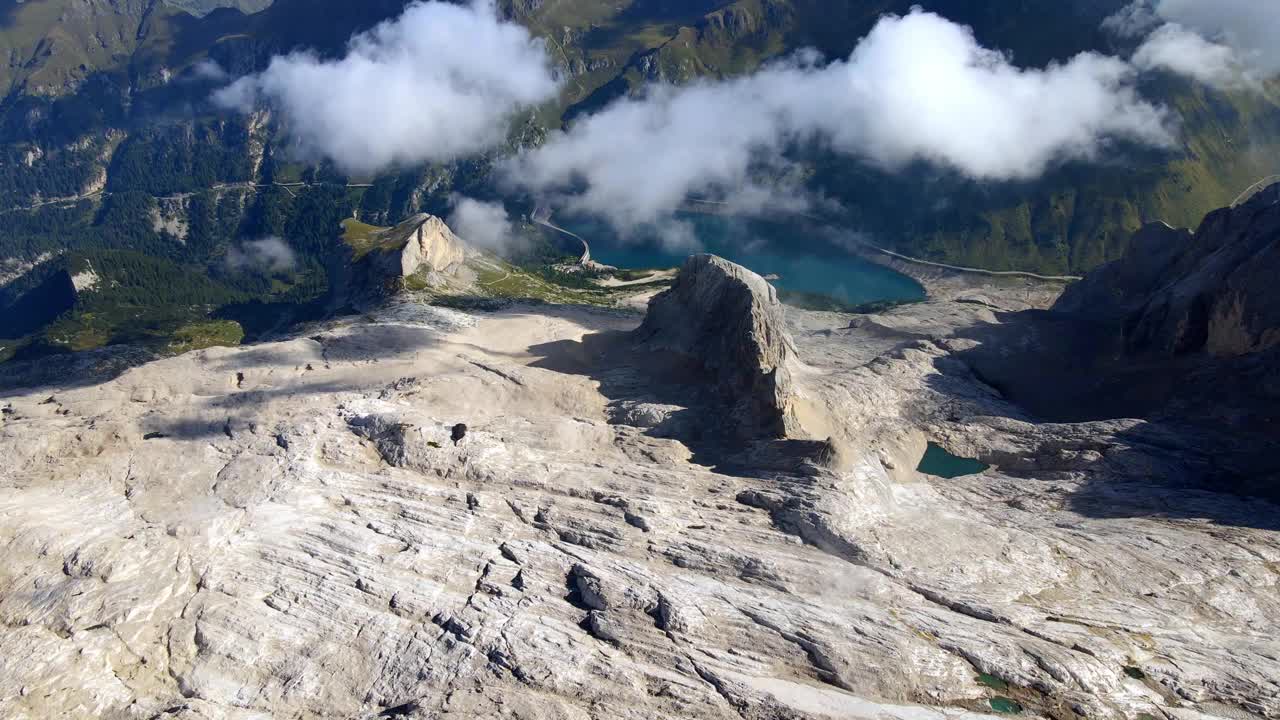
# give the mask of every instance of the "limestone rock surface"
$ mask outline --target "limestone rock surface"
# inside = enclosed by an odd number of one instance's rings
[[[1031,717],[1120,719],[1280,718],[1280,541],[1273,504],[1210,492],[1182,481],[1188,435],[1154,421],[1128,420],[1078,424],[1038,422],[977,377],[963,354],[988,338],[976,329],[1017,320],[986,305],[937,300],[863,317],[778,308],[750,276],[705,258],[693,265],[711,276],[655,303],[649,321],[625,312],[542,305],[471,314],[403,302],[290,339],[241,348],[204,350],[135,367],[108,381],[76,384],[63,377],[0,401],[0,716],[8,718],[723,718],[977,720],[1013,700]],[[792,369],[792,398],[840,418],[839,443],[770,436],[723,444],[699,431],[727,394],[756,392],[786,367]],[[676,335],[661,341],[705,365],[717,384],[708,397],[681,375],[652,374],[635,341],[659,338],[682,312],[716,340]],[[945,480],[915,472],[926,438],[995,466],[984,474]],[[736,350],[745,367],[705,362],[714,348]],[[455,447],[450,430],[460,422],[469,430]],[[696,302],[717,305],[722,326]]]
[[[422,272],[448,273],[454,270],[465,261],[467,254],[467,245],[455,235],[442,219],[432,215],[420,214],[401,225],[411,228],[404,247],[400,254],[401,274],[406,277]]]
[[[472,286],[474,274],[466,265],[467,258],[476,256],[477,251],[452,232],[442,219],[423,213],[411,217],[393,227],[377,231],[357,243],[350,268],[344,268],[346,276],[337,281],[335,308],[348,304],[372,309],[394,297],[403,288],[464,290]]]

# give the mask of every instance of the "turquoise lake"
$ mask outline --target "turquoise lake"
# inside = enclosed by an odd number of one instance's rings
[[[771,281],[789,302],[801,299],[788,295],[823,296],[849,308],[871,304],[915,302],[925,299],[925,290],[915,280],[889,269],[862,259],[832,244],[819,232],[797,224],[748,221],[716,215],[682,216],[694,229],[697,247],[667,248],[655,238],[638,238],[623,242],[605,224],[581,219],[556,219],[557,224],[587,238],[595,261],[623,268],[667,268],[680,266],[690,254],[701,252],[713,253],[746,267],[763,276],[777,275]],[[795,304],[814,305],[813,298]]]

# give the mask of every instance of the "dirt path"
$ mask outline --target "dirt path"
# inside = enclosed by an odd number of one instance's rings
[[[631,280],[620,280],[615,277],[604,278],[596,280],[597,284],[603,287],[615,288],[646,284],[664,280],[673,279],[679,270],[673,269],[667,270],[655,271],[644,277]]]

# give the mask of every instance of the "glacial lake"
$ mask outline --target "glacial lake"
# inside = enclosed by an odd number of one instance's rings
[[[950,453],[937,444],[930,442],[917,470],[922,473],[947,479],[979,474],[989,469],[988,465],[974,459],[960,457]]]
[[[625,269],[679,267],[689,255],[701,252],[714,253],[769,278],[787,302],[814,307],[829,305],[823,300],[830,299],[847,309],[875,304],[893,304],[921,301],[926,297],[923,287],[911,278],[858,257],[830,242],[822,233],[800,224],[775,222],[748,221],[719,215],[689,214],[680,217],[692,227],[696,246],[667,247],[658,238],[641,236],[622,241],[606,224],[579,218],[555,218],[555,223],[586,238],[595,261]]]

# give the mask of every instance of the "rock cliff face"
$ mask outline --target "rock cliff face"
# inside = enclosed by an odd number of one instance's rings
[[[338,287],[341,302],[371,306],[409,285],[425,288],[463,287],[469,282],[470,274],[465,267],[465,262],[475,251],[452,232],[442,219],[428,214],[418,214],[391,228],[377,231],[352,243],[355,261],[349,265],[343,264],[336,272],[347,277],[330,281]]]
[[[1067,290],[1055,309],[1120,322],[1126,351],[1132,355],[1178,356],[1199,353],[1218,358],[1233,357],[1270,350],[1280,342],[1280,205],[1280,186],[1270,186],[1243,205],[1210,213],[1195,233],[1156,224],[1139,231],[1125,257],[1090,274],[1086,280]]]
[[[395,230],[406,234],[405,243],[399,257],[401,276],[408,277],[421,273],[434,274],[444,274],[454,272],[467,258],[467,247],[440,218],[425,214],[420,214],[402,224]]]
[[[1280,186],[1272,185],[1243,204],[1211,213],[1194,233],[1156,226],[1144,229],[1124,258],[1100,269],[1067,292],[1054,310],[1098,322],[1103,336],[1115,337],[1118,356],[1108,361],[1103,373],[1112,372],[1140,390],[1154,380],[1159,392],[1134,412],[1201,423],[1253,438],[1256,457],[1248,461],[1248,476],[1272,478],[1258,486],[1280,497],[1280,460],[1276,459],[1280,434],[1280,313]]]
[[[1174,423],[1186,428],[1179,477],[1209,488],[1280,497],[1280,282],[1280,187],[1272,186],[1238,206],[1210,213],[1195,233],[1153,223],[1136,234],[1124,258],[1096,270],[1066,290],[1048,313],[1023,313],[1017,321],[976,327],[967,332],[978,344],[959,354],[985,381],[1040,418],[1072,421],[1135,418]]]
[[[648,351],[675,356],[707,376],[715,384],[731,410],[725,421],[736,425],[740,435],[787,435],[795,349],[785,329],[784,311],[774,288],[759,275],[721,258],[706,254],[689,257],[671,288],[651,299],[645,320],[635,333],[635,342]]]

